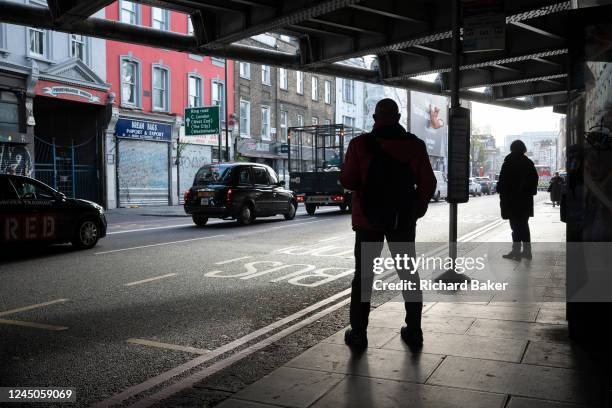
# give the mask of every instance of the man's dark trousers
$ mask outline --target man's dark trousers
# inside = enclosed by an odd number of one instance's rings
[[[355,257],[355,275],[352,282],[350,313],[350,321],[352,329],[357,333],[365,333],[367,329],[370,310],[370,301],[374,277],[373,268],[373,259],[380,256],[386,238],[391,254],[395,258],[396,254],[402,255],[406,254],[410,257],[415,258],[415,247],[414,247],[416,224],[398,230],[386,232],[356,229],[356,236],[354,253]],[[422,301],[422,293],[419,289],[414,291],[406,291],[402,293],[405,301],[406,319],[406,324],[409,329],[420,329],[421,325]],[[411,274],[409,270],[398,269],[398,274],[401,280],[415,282],[417,289],[419,281],[418,273]]]
[[[521,243],[523,243],[523,251],[531,254],[531,241],[529,223],[529,217],[514,217],[509,220],[512,232],[513,246],[513,251],[518,253],[521,249]]]

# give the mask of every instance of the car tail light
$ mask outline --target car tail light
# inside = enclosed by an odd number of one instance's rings
[[[228,203],[232,201],[233,195],[233,191],[230,187],[227,191],[226,196],[226,200]]]
[[[299,195],[298,197],[297,195],[297,202],[302,203],[306,200],[305,199],[303,195]]]
[[[184,200],[185,202],[189,201],[190,196],[191,192],[191,189],[189,189],[184,192]]]
[[[340,202],[344,201],[344,196],[340,195],[337,195],[332,197],[332,201],[336,202]]]

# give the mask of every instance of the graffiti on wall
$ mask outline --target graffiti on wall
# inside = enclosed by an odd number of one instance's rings
[[[181,191],[184,191],[192,186],[195,175],[199,168],[206,164],[210,164],[212,161],[212,146],[200,145],[186,144],[182,146],[180,158],[180,184]]]
[[[0,143],[0,174],[11,174],[27,176],[31,176],[33,171],[33,165],[30,154],[26,146],[22,145],[17,145],[5,143]]]

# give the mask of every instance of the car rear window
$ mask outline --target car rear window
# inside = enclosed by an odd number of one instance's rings
[[[196,174],[194,181],[194,185],[211,184],[228,184],[231,180],[232,167],[225,165],[211,165],[200,168]]]

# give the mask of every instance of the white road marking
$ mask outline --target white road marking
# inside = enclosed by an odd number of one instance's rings
[[[274,227],[270,228],[270,230],[275,229],[289,228],[292,227],[301,226],[303,225],[317,223],[325,221],[323,220],[319,220],[315,221],[310,221],[298,223],[294,223],[292,224]]]
[[[158,348],[179,351],[185,352],[202,355],[210,353],[210,350],[202,349],[193,347],[177,345],[173,344],[159,342],[143,339],[131,338],[125,341],[129,342],[128,343]]]
[[[251,256],[242,256],[244,257],[235,258],[223,261],[217,262],[213,265],[223,265],[238,261],[251,258]]]
[[[28,306],[22,307],[1,312],[0,313],[0,317],[18,313],[35,309],[55,304],[67,302],[69,300],[67,299],[57,299],[50,301],[41,303]]]
[[[150,396],[144,398],[128,407],[132,408],[145,408],[157,404],[161,401],[181,391],[191,387],[196,383],[224,369],[258,351],[265,348],[304,327],[315,322],[336,310],[346,305],[350,302],[350,298],[341,301],[293,325],[288,327],[277,333],[259,342],[239,351],[227,358],[219,361],[165,388]]]
[[[219,234],[221,235],[216,235],[204,237],[175,241],[161,243],[141,246],[125,248],[100,252],[96,252],[95,255],[100,255],[120,252],[147,248],[161,246],[170,245],[179,243],[196,241],[201,240],[216,238],[225,236],[225,234]]]
[[[195,226],[195,224],[191,223],[187,224],[180,224],[167,226],[155,227],[144,228],[128,230],[122,230],[110,232],[107,233],[107,235],[112,235],[138,232],[156,230],[168,229],[177,228],[191,226]]]
[[[38,323],[31,322],[27,322],[15,320],[4,319],[0,319],[0,324],[11,325],[25,327],[40,329],[54,331],[60,331],[67,330],[69,327],[60,326],[56,326]]]
[[[170,273],[172,274],[168,274],[150,278],[124,284],[124,286],[129,287],[137,285],[151,282],[176,276],[178,275],[175,273]]]
[[[108,399],[91,406],[97,408],[110,407],[142,393],[215,358],[221,355],[231,351],[276,329],[292,322],[324,306],[350,294],[352,288],[348,288],[304,309],[220,347],[205,355],[198,357],[137,385],[132,386]],[[195,383],[220,370],[225,368],[256,351],[271,344],[301,328],[319,319],[349,303],[351,299],[345,299],[289,327],[204,369],[136,403],[131,407],[147,407],[181,390],[191,386]],[[393,271],[389,271],[378,276],[386,279]],[[434,249],[431,253],[444,250],[444,246]],[[470,233],[463,236],[460,239],[474,234]],[[394,273],[392,279],[397,278]],[[471,236],[471,240],[477,236]]]

